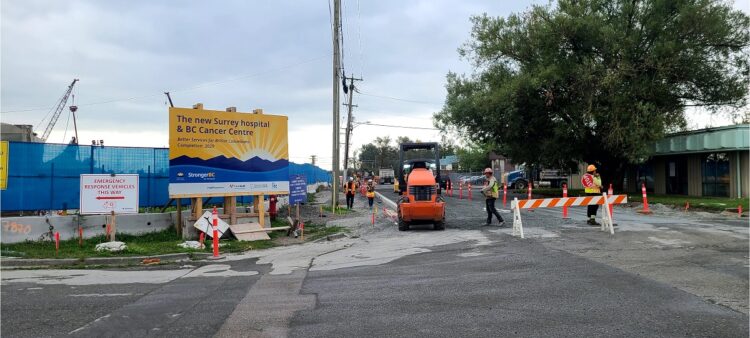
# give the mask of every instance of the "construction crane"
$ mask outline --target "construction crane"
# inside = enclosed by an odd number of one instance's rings
[[[41,138],[43,142],[46,142],[51,133],[63,110],[64,109],[70,95],[75,84],[80,79],[74,79],[68,87],[66,91],[57,104],[54,108],[54,111],[46,128]]]
[[[75,94],[73,94],[72,97],[72,104],[69,108],[72,114],[74,124],[74,128],[75,136],[73,140],[71,143],[76,145],[79,144],[79,139],[77,129],[76,112],[78,108],[75,104]]]

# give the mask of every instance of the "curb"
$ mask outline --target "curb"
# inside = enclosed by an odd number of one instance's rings
[[[73,265],[130,265],[139,264],[146,259],[159,259],[162,263],[167,262],[172,262],[184,260],[190,260],[191,256],[195,259],[204,259],[211,255],[204,253],[176,253],[174,254],[169,254],[149,256],[110,257],[96,257],[80,259],[73,258],[61,259],[25,259],[9,258],[0,260],[0,268],[4,269],[8,268],[27,267],[62,266]]]
[[[348,237],[345,233],[341,232],[339,233],[337,233],[323,237],[313,241],[313,243],[317,243],[331,241],[342,238],[344,238]]]
[[[376,192],[376,196],[380,198],[383,202],[383,203],[389,205],[387,206],[395,210],[397,208],[397,204],[389,198],[379,192]]]

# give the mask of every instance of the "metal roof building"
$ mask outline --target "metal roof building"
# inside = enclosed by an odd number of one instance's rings
[[[704,129],[671,134],[654,144],[652,159],[649,166],[645,166],[639,170],[639,181],[646,181],[656,194],[728,197],[732,198],[747,197],[750,190],[750,168],[749,164],[750,146],[750,124],[741,124],[729,126]]]

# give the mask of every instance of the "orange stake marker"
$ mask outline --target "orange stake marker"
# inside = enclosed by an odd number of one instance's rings
[[[507,190],[507,184],[505,183],[503,183],[503,198],[502,202],[503,204],[503,208],[506,208],[506,204]]]
[[[212,225],[213,231],[213,257],[218,259],[219,255],[218,231],[218,215],[216,206],[214,206],[213,211],[213,227]]]
[[[55,241],[56,255],[57,255],[59,251],[60,241],[60,236],[59,232],[55,232],[54,237],[55,237]]]
[[[608,190],[608,196],[612,196],[613,194],[613,186],[610,182]],[[613,204],[609,204],[609,207],[610,215],[614,216],[613,215]]]
[[[643,209],[638,212],[645,214],[649,214],[653,213],[649,210],[649,206],[648,204],[646,188],[645,183],[642,183],[642,193],[643,205]]]
[[[563,198],[567,198],[568,197],[568,193],[567,184],[563,184],[562,186],[563,192]],[[568,210],[567,206],[563,206],[562,210],[563,212],[563,218],[568,218]]]

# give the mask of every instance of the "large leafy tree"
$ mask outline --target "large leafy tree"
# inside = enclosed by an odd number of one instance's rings
[[[556,6],[534,6],[526,12],[503,17],[477,16],[472,18],[473,28],[470,40],[458,52],[473,63],[475,70],[471,75],[448,74],[446,104],[435,116],[435,124],[442,129],[451,130],[477,142],[496,144],[499,151],[517,162],[561,168],[576,168],[578,162],[597,163],[617,179],[625,165],[644,161],[649,155],[651,144],[667,132],[682,129],[686,124],[684,114],[685,106],[696,105],[708,108],[745,106],[750,81],[748,64],[749,18],[723,1],[711,0],[558,0]]]
[[[404,143],[419,142],[419,140],[412,140],[407,136],[400,136],[396,138],[395,142],[388,136],[377,137],[371,142],[363,145],[355,154],[361,169],[376,172],[382,168],[391,168],[397,171],[399,156],[399,144]],[[453,155],[458,147],[448,137],[442,137],[440,142],[441,152],[441,156]],[[406,159],[425,158],[432,158],[435,153],[425,150],[418,150],[407,153]]]

